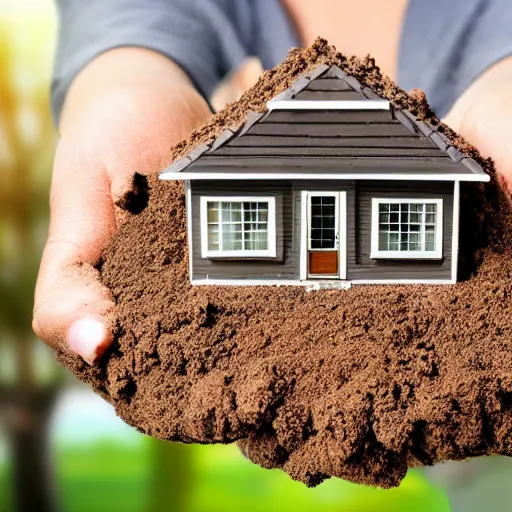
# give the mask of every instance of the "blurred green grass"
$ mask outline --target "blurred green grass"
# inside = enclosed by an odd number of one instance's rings
[[[229,512],[233,511],[256,512],[314,512],[371,512],[382,511],[405,512],[449,512],[450,508],[443,492],[429,484],[418,471],[411,471],[399,488],[386,491],[357,485],[332,478],[315,489],[307,489],[303,484],[290,480],[283,472],[263,470],[244,459],[235,446],[186,446],[192,459],[192,476],[186,512]],[[63,511],[68,512],[109,512],[121,510],[125,512],[140,512],[148,509],[152,470],[148,450],[149,439],[135,445],[121,445],[105,440],[90,446],[67,446],[57,449],[56,458],[59,490]],[[12,503],[9,491],[9,471],[5,462],[0,468],[0,510],[7,512],[12,511]]]

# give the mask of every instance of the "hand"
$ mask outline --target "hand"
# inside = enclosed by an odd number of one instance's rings
[[[193,88],[185,74],[174,64],[162,55],[143,49],[125,48],[109,52],[97,58],[75,80],[68,94],[61,122],[61,137],[56,151],[51,188],[51,219],[48,239],[44,251],[36,288],[33,327],[38,336],[54,348],[67,345],[91,364],[106,350],[112,341],[112,327],[115,320],[115,307],[109,290],[101,284],[95,266],[108,242],[115,233],[121,220],[116,214],[115,201],[129,189],[135,171],[146,175],[158,172],[169,164],[170,148],[210,114],[205,102]]]
[[[478,149],[484,157],[491,157],[495,162],[498,173],[504,178],[506,186],[512,192],[512,98],[510,94],[512,86],[512,58],[507,58],[497,63],[480,76],[465,92],[455,104],[445,120],[447,124],[464,137]]]

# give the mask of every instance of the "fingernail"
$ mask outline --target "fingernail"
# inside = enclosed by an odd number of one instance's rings
[[[68,330],[67,341],[70,348],[81,356],[86,361],[90,364],[94,362],[98,355],[100,347],[104,344],[107,332],[105,326],[101,321],[91,318],[83,318],[74,322]]]

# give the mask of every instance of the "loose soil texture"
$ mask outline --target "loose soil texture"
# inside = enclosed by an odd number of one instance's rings
[[[118,319],[116,341],[111,351],[93,368],[65,350],[59,353],[59,360],[111,402],[121,418],[149,436],[190,443],[228,443],[237,441],[248,458],[266,468],[280,468],[311,487],[331,476],[382,487],[397,486],[409,467],[485,454],[512,454],[512,281],[511,210],[507,197],[494,173],[492,165],[436,118],[421,93],[407,94],[380,73],[372,59],[347,59],[320,40],[306,50],[294,50],[281,66],[264,74],[253,90],[194,132],[190,138],[172,150],[177,158],[201,142],[212,139],[225,127],[240,125],[249,110],[263,111],[266,101],[288,87],[299,74],[320,63],[336,64],[400,108],[406,108],[444,133],[463,152],[478,160],[492,176],[491,184],[464,184],[461,199],[461,276],[464,280],[455,286],[359,286],[347,291],[307,291],[292,287],[193,287],[189,286],[184,198],[181,184],[150,179],[146,190],[142,179],[137,177],[136,192],[118,205],[134,212],[112,241],[98,267],[117,304]]]

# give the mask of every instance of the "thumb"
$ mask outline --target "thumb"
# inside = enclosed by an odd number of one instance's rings
[[[110,191],[110,182],[106,173],[97,162],[91,162],[72,145],[64,144],[61,138],[56,154],[52,183],[51,202],[51,217],[49,237],[44,250],[35,293],[33,329],[40,338],[54,348],[67,346],[91,364],[106,350],[113,340],[112,328],[115,321],[114,304],[110,291],[100,282],[100,275],[95,266],[100,260],[102,251],[116,230],[115,213]]]

